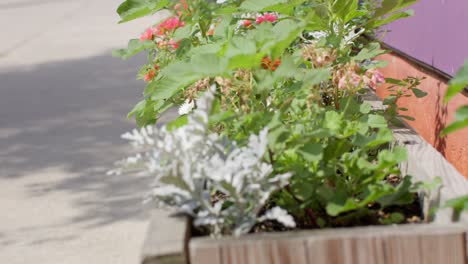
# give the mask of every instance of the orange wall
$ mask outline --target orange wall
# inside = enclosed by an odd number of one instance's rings
[[[446,105],[443,104],[443,98],[445,94],[447,86],[447,82],[437,75],[432,73],[417,65],[395,54],[383,54],[376,59],[380,60],[384,60],[389,62],[388,66],[381,70],[385,77],[400,79],[410,76],[415,77],[426,77],[419,88],[429,94],[423,98],[417,98],[413,96],[408,98],[402,98],[399,105],[409,109],[409,111],[401,113],[407,115],[414,117],[416,121],[407,121],[420,135],[446,157],[447,160],[463,175],[468,179],[468,129],[463,129],[443,138],[438,137],[441,130],[449,124],[454,121],[454,114],[458,107],[468,104],[468,97],[464,95],[460,94],[455,97]],[[383,85],[376,90],[379,97],[384,98],[389,95],[388,85]]]

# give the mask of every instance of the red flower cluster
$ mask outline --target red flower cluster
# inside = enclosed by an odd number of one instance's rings
[[[160,68],[157,64],[154,68],[154,70],[149,70],[145,75],[143,79],[145,80],[143,81],[149,82],[153,80],[156,75],[156,72],[160,70]]]
[[[256,22],[257,24],[261,24],[265,22],[269,22],[272,23],[277,21],[278,19],[277,15],[276,15],[272,13],[265,13],[264,15],[260,16],[257,17]]]
[[[155,27],[149,28],[140,36],[140,41],[153,40],[157,37],[159,38],[157,42],[159,48],[172,47],[173,49],[177,49],[180,43],[176,43],[169,35],[177,29],[184,26],[185,22],[181,21],[179,17],[170,17]]]
[[[276,59],[274,62],[268,57],[264,57],[262,60],[261,64],[262,68],[269,70],[274,71],[281,65],[281,61],[280,59]]]
[[[180,21],[179,17],[172,17],[165,20],[156,27],[156,35],[159,36],[163,36],[167,33],[175,30],[178,28],[182,27],[186,24],[184,23],[186,22]]]

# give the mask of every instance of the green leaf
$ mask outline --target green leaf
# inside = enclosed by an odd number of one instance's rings
[[[409,10],[405,10],[405,11],[393,14],[390,15],[381,20],[377,20],[373,22],[371,22],[369,26],[376,28],[380,27],[395,21],[399,19],[410,17],[414,15],[414,10],[410,9]]]
[[[190,36],[192,32],[192,29],[190,25],[186,25],[188,26],[181,27],[179,28],[174,32],[173,39],[175,42],[179,42],[181,40]]]
[[[385,128],[388,126],[387,122],[383,116],[379,115],[378,115],[370,114],[372,115],[368,115],[368,117],[367,122],[370,127],[375,128]]]
[[[390,129],[382,128],[380,128],[375,138],[369,141],[366,145],[366,147],[373,148],[371,147],[376,147],[393,141],[393,134],[391,130]]]
[[[452,199],[447,201],[444,207],[449,207],[454,209],[458,211],[464,211],[462,210],[468,211],[468,195],[465,195],[460,197]]]
[[[327,214],[331,216],[336,216],[342,213],[354,210],[358,208],[359,206],[353,199],[349,198],[347,198],[346,194],[345,194],[341,192],[336,192],[333,198],[327,203],[326,210]]]
[[[202,73],[196,72],[192,69],[192,65],[190,63],[177,61],[162,69],[161,74],[160,72],[161,77],[155,81],[149,83],[145,90],[145,96],[151,96],[153,100],[164,100],[168,99],[178,92],[178,91],[186,86],[191,84],[205,76]]]
[[[228,69],[243,68],[251,68],[255,67],[259,65],[262,58],[257,55],[255,42],[252,40],[244,38],[245,37],[235,36],[229,43],[224,53],[224,56],[228,62]]]
[[[128,47],[125,49],[118,49],[113,51],[112,54],[114,57],[118,57],[123,59],[125,60],[129,58],[146,49],[152,48],[156,45],[155,44],[154,42],[149,40],[141,41],[138,39],[131,39],[128,44]]]
[[[333,7],[334,14],[338,16],[345,23],[352,19],[357,10],[358,6],[358,0],[347,0],[345,1],[335,1],[335,3]]]
[[[318,84],[329,79],[331,75],[330,70],[322,68],[317,69],[307,70],[303,78],[303,87],[310,86],[308,87],[313,86]]]
[[[380,48],[380,44],[375,42],[374,42],[372,43],[371,43],[366,47],[361,50],[353,59],[356,61],[360,61],[372,59],[379,55],[380,55],[387,52],[381,49]]]
[[[428,93],[417,88],[411,88],[412,91],[414,95],[418,98],[422,98],[428,95]]]
[[[360,105],[360,112],[364,114],[367,114],[371,112],[372,108],[372,106],[368,103],[364,103]]]
[[[300,35],[304,27],[304,24],[294,21],[290,19],[285,19],[287,20],[282,20],[275,25],[272,30],[272,36],[270,36],[270,41],[263,46],[261,51],[270,51],[272,57],[277,58],[283,55],[285,49],[289,47],[294,40]]]
[[[324,122],[323,124],[324,128],[327,128],[334,131],[338,131],[341,127],[342,121],[342,116],[336,112],[334,111],[327,111],[325,114]]]
[[[454,132],[460,130],[464,128],[468,128],[468,105],[460,107],[456,112],[455,115],[455,119],[456,121],[452,123],[442,131],[441,135],[443,136]]]
[[[167,128],[170,132],[171,131],[178,128],[183,126],[187,124],[188,122],[188,115],[182,115],[167,124]]]
[[[417,2],[419,0],[382,0],[379,8],[377,8],[374,14],[375,17],[380,17],[393,12],[400,10]]]
[[[381,206],[384,208],[388,206],[397,205],[403,205],[412,203],[414,200],[414,195],[411,191],[412,184],[411,179],[411,177],[407,176],[406,176],[399,185],[395,188],[393,193],[391,194],[385,195],[376,200],[381,204]]]
[[[467,86],[468,84],[468,60],[466,60],[464,65],[457,73],[453,79],[449,82],[449,84],[444,100],[445,104],[446,103],[458,93],[463,90],[463,88]]]
[[[219,58],[218,55],[214,54],[202,54],[198,55],[194,55],[191,60],[192,70],[194,73],[198,73],[204,76],[214,76],[220,74],[221,74],[225,71],[226,67],[226,61]]]
[[[126,0],[118,7],[117,12],[121,18],[121,21],[118,23],[124,23],[156,12],[167,6],[171,2],[168,0]]]
[[[402,223],[405,219],[404,215],[400,213],[396,212],[395,213],[391,213],[389,217],[387,218],[379,219],[379,221],[380,223],[388,225],[393,224],[397,224]]]
[[[275,11],[273,10],[269,10],[269,7],[275,6],[279,4],[285,4],[289,1],[285,0],[261,0],[263,1],[255,0],[246,0],[241,4],[240,8],[247,11],[257,12],[264,11]]]
[[[319,143],[308,143],[299,149],[299,153],[305,160],[310,162],[319,161],[323,158],[323,148],[321,144]]]

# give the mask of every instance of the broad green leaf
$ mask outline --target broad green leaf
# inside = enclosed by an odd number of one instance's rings
[[[191,60],[192,71],[195,73],[198,73],[204,76],[215,76],[221,74],[225,71],[226,67],[226,60],[220,59],[217,54],[202,54],[198,55],[194,55]]]
[[[130,118],[133,116],[137,115],[144,110],[144,109],[146,105],[146,100],[141,100],[143,101],[138,102],[134,107],[128,114],[127,117]]]
[[[310,162],[319,161],[323,158],[323,148],[321,144],[319,143],[308,143],[299,149],[299,153],[305,160]]]
[[[376,136],[366,144],[366,147],[371,148],[379,146],[393,141],[393,134],[390,129],[382,128],[380,128]]]
[[[138,39],[131,39],[128,44],[128,47],[125,49],[121,49],[115,50],[112,52],[112,56],[121,58],[125,60],[129,58],[146,49],[152,48],[156,45],[155,44],[154,42],[149,40],[141,41]]]
[[[449,82],[449,84],[444,100],[445,104],[446,103],[458,93],[463,90],[464,87],[468,86],[468,60],[466,60],[464,65],[457,73],[453,79]]]
[[[191,62],[182,62],[178,61],[169,65],[163,69],[160,74],[162,77],[150,83],[149,83],[145,90],[145,96],[151,96],[153,100],[165,100],[171,97],[186,86],[191,84],[205,76],[202,73],[194,71]]]
[[[324,122],[323,125],[324,127],[334,131],[338,131],[341,127],[342,121],[343,123],[342,117],[341,115],[334,111],[327,111],[325,114]]]
[[[428,93],[417,88],[411,88],[412,91],[414,95],[418,98],[422,98],[426,96],[427,96]]]
[[[347,198],[346,194],[340,192],[336,192],[334,196],[327,204],[326,209],[327,213],[331,216],[336,216],[342,213],[351,211],[356,209],[360,206],[351,198]]]
[[[158,11],[167,6],[171,2],[168,0],[126,0],[118,7],[117,12],[121,18],[121,21],[118,23],[123,23],[148,15],[152,14]]]
[[[359,108],[360,108],[360,112],[364,114],[367,114],[371,112],[372,108],[372,106],[368,103],[362,103]]]
[[[181,27],[175,30],[177,31],[174,32],[173,39],[176,43],[177,42],[187,37],[192,33],[192,29],[189,24],[188,26]]]
[[[289,47],[294,40],[299,36],[304,28],[304,24],[288,19],[287,20],[283,20],[277,23],[273,28],[273,39],[272,41],[273,45],[266,45],[266,46],[271,46],[270,50],[273,58],[278,58],[283,54],[285,49]]]
[[[224,57],[228,62],[228,69],[243,68],[250,68],[257,67],[260,63],[261,58],[257,55],[255,42],[252,40],[244,38],[245,37],[234,37],[229,43],[224,53]]]
[[[381,49],[380,48],[380,44],[375,42],[374,42],[372,43],[371,43],[366,47],[361,50],[353,59],[356,61],[360,61],[372,59],[379,55],[380,55],[387,52]]]
[[[383,116],[379,115],[374,115],[372,114],[367,116],[367,122],[370,127],[375,128],[385,128],[388,126],[387,122]]]

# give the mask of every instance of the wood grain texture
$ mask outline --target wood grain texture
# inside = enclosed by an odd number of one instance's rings
[[[238,239],[234,238],[225,238],[217,240],[208,238],[195,238],[190,241],[191,264],[197,264],[289,264],[381,264],[438,264],[442,263],[453,264],[467,264],[466,235],[468,231],[468,226],[460,225],[448,225],[422,224],[414,225],[368,227],[337,229],[248,235]]]
[[[435,192],[431,194],[421,193],[425,198],[423,203],[427,214],[428,205],[437,206],[443,206],[448,200],[468,194],[468,182],[443,156],[412,129],[408,126],[401,128],[393,128],[394,135],[398,144],[405,147],[408,153],[408,158],[406,162],[402,163],[400,167],[403,175],[411,175],[415,181],[422,181],[431,182],[437,177],[441,177],[443,185],[439,192]],[[438,211],[434,220],[435,223],[446,224],[450,223],[452,218],[452,210],[448,208],[441,208]],[[369,92],[363,99],[377,109],[383,109],[382,101],[373,92]],[[468,225],[468,213],[465,212],[461,217],[461,221]]]
[[[183,264],[187,263],[186,248],[188,238],[189,240],[190,219],[184,216],[175,216],[168,212],[160,211],[154,211],[151,216],[150,225],[147,232],[147,236],[143,247],[141,264]]]

